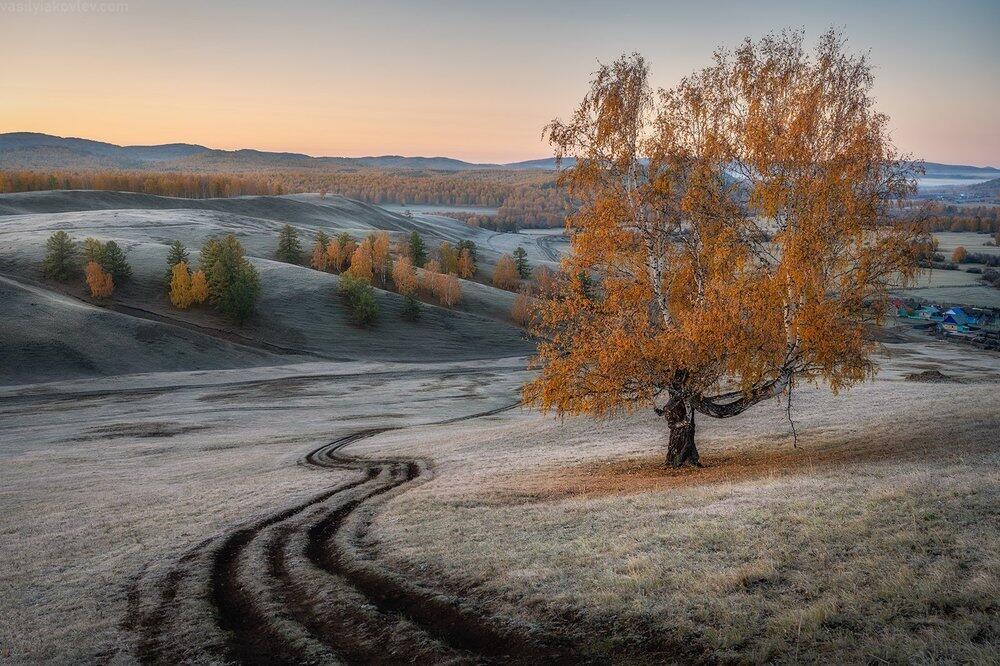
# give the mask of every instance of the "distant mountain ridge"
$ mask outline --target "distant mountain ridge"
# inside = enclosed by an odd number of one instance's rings
[[[142,146],[123,146],[106,142],[73,137],[60,137],[41,133],[14,132],[0,134],[0,168],[49,169],[88,169],[92,168],[194,170],[223,169],[235,166],[243,168],[349,168],[424,169],[448,171],[499,169],[546,169],[549,160],[537,160],[521,163],[500,164],[490,163],[473,163],[441,156],[432,157],[391,155],[356,157],[315,157],[300,153],[263,151],[254,149],[220,150],[196,144],[178,143]]]
[[[924,162],[925,173],[925,177],[944,178],[989,178],[993,176],[1000,177],[1000,168],[994,167],[980,167],[964,165],[953,165],[930,162]]]
[[[0,133],[0,168],[19,169],[122,169],[179,171],[240,170],[273,168],[326,169],[334,168],[413,169],[448,171],[493,170],[556,170],[555,158],[544,158],[503,164],[491,163],[473,163],[441,156],[430,157],[390,155],[359,157],[315,157],[300,153],[262,151],[253,149],[219,150],[196,144],[180,143],[126,146],[82,138],[64,137],[32,132]],[[981,178],[1000,177],[1000,168],[941,164],[927,161],[925,177],[950,178]],[[571,159],[563,164],[573,164]]]

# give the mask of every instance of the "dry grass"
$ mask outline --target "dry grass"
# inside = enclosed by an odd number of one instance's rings
[[[995,663],[1000,639],[1000,399],[995,384],[933,385],[881,380],[838,397],[804,391],[797,413],[802,447],[793,450],[780,405],[771,404],[732,422],[703,422],[700,435],[706,469],[668,470],[661,467],[662,425],[647,417],[600,424],[578,419],[559,424],[527,417],[471,432],[465,426],[427,434],[419,443],[442,461],[437,481],[395,499],[377,520],[371,541],[385,561],[435,585],[465,589],[510,621],[532,623],[571,637],[597,658],[621,662],[696,661],[735,663]],[[394,450],[403,443],[386,436],[381,449]]]
[[[0,609],[0,664],[135,662],[135,636],[121,626],[130,613],[128,591],[141,577],[156,580],[194,545],[241,522],[297,504],[351,476],[352,471],[314,470],[296,463],[306,452],[340,435],[369,427],[423,422],[505,405],[524,374],[511,370],[514,362],[442,365],[321,364],[226,371],[152,374],[0,389]],[[192,647],[208,636],[192,635]]]

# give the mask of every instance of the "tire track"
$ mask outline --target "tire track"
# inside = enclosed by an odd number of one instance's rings
[[[129,608],[122,626],[137,637],[134,656],[142,663],[215,662],[250,664],[352,663],[562,663],[580,661],[569,646],[492,614],[480,603],[440,590],[429,589],[381,566],[361,543],[382,503],[434,477],[434,464],[428,459],[366,458],[347,455],[343,450],[353,443],[405,427],[378,427],[352,433],[311,451],[301,462],[307,466],[355,472],[352,478],[304,501],[201,542],[182,555],[167,573],[142,575],[129,591]],[[421,425],[442,425],[494,415],[515,408],[518,404]]]

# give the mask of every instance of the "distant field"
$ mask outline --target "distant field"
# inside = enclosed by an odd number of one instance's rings
[[[939,244],[939,250],[947,258],[956,247],[963,246],[970,252],[994,255],[1000,255],[1000,247],[983,245],[992,239],[992,235],[968,232],[940,232],[932,234]]]
[[[950,305],[962,305],[991,308],[1000,308],[1000,290],[986,284],[979,274],[969,273],[967,269],[977,265],[973,264],[963,264],[961,270],[930,270],[922,274],[913,288],[899,291],[900,295],[913,297]],[[964,246],[969,252],[996,255],[1000,256],[1000,248],[992,246],[982,246],[991,237],[985,234],[954,232],[934,233],[939,245],[939,252],[947,258],[957,246]]]
[[[414,213],[445,213],[449,212],[462,213],[469,213],[487,216],[493,216],[497,214],[498,208],[493,207],[462,205],[430,204],[380,204],[380,207],[393,212],[402,213],[408,210]]]

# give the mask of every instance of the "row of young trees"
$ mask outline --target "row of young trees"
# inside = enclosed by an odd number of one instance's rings
[[[920,206],[908,208],[899,213],[900,217],[915,221],[927,232],[969,232],[988,233],[1000,235],[1000,206],[962,206],[937,202],[928,202]]]
[[[419,295],[434,299],[445,307],[453,307],[461,301],[460,278],[471,279],[476,273],[476,247],[472,241],[462,241],[456,245],[444,242],[437,247],[432,260],[423,238],[416,232],[398,240],[394,246],[387,231],[374,232],[358,242],[346,232],[332,238],[322,231],[316,233],[308,259],[308,265],[316,270],[341,274],[339,289],[347,304],[353,321],[362,326],[372,325],[377,318],[378,310],[373,287],[392,289],[404,296],[403,318],[416,321],[420,315]],[[290,225],[284,225],[279,234],[275,257],[280,261],[302,266],[306,256],[297,230]]]
[[[241,243],[231,234],[221,238],[208,240],[201,250],[198,270],[191,272],[188,251],[178,240],[173,243],[168,252],[168,268],[165,280],[171,303],[179,309],[186,309],[192,305],[208,302],[224,314],[241,323],[251,315],[260,291],[259,274],[246,258]],[[134,274],[123,249],[114,241],[103,242],[89,237],[79,245],[64,231],[60,230],[52,234],[47,241],[42,267],[45,277],[64,282],[79,274],[82,264],[84,279],[92,297],[109,298],[117,287],[129,281]]]
[[[124,250],[114,241],[102,242],[94,238],[86,238],[80,246],[62,229],[51,235],[46,243],[46,250],[42,266],[43,273],[46,277],[62,282],[68,281],[79,274],[82,266],[83,277],[93,298],[107,298],[112,295],[116,286],[123,284],[132,278],[132,269],[127,260]]]
[[[187,248],[179,241],[174,241],[168,252],[168,289],[171,302],[176,308],[185,309],[196,304],[208,303],[238,323],[243,323],[252,314],[261,289],[259,274],[246,257],[241,243],[232,233],[218,238],[209,239],[200,250],[197,270],[191,272],[191,263]]]

